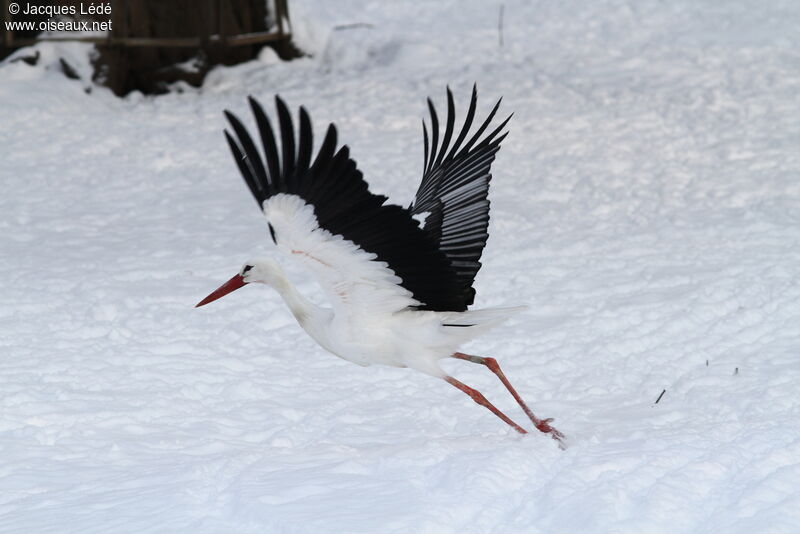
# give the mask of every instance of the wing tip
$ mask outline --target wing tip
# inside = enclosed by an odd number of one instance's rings
[[[227,109],[226,108],[223,112],[223,113],[227,120],[233,125],[234,122],[238,122],[241,123],[241,121],[239,120],[237,115],[231,111]]]

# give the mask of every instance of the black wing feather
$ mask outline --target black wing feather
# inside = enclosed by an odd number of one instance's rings
[[[279,178],[281,173],[280,166],[280,161],[277,154],[277,148],[273,129],[269,120],[260,104],[250,96],[249,101],[251,109],[256,120],[257,125],[262,142],[263,149],[266,156],[267,167],[269,171],[268,178],[264,185],[266,186],[267,193],[273,184],[275,184]],[[266,193],[261,202],[269,196]]]
[[[313,136],[310,118],[306,110],[301,106],[299,113],[300,121],[299,144],[297,162],[298,175],[302,175],[308,170],[310,163],[313,147]]]
[[[280,97],[276,95],[275,100],[278,115],[281,137],[282,156],[281,160],[282,164],[281,176],[285,179],[292,179],[294,172],[296,159],[295,150],[295,142],[294,129],[291,115],[285,103]]]
[[[240,143],[239,146],[244,153],[242,157],[240,151],[241,160],[247,168],[252,181],[260,190],[260,194],[266,193],[261,189],[259,184],[266,183],[266,172],[260,157],[250,136],[245,128],[236,116],[231,113],[226,111],[226,116],[232,125]]]
[[[295,134],[291,114],[282,99],[275,97],[281,145],[280,155],[270,121],[258,102],[251,97],[250,104],[261,136],[266,166],[244,125],[231,112],[225,112],[235,135],[225,131],[226,137],[237,165],[254,197],[262,208],[265,200],[279,193],[296,194],[313,206],[319,226],[352,242],[388,265],[402,281],[401,285],[412,293],[413,297],[421,303],[419,309],[442,311],[466,311],[468,297],[450,260],[429,233],[421,229],[408,210],[386,203],[386,197],[370,193],[366,182],[352,159],[347,146],[337,147],[337,132],[333,124],[329,125],[321,146],[311,165],[313,142],[311,122],[306,111],[301,108],[299,114],[299,138]],[[434,163],[432,154],[426,165]]]
[[[263,194],[258,183],[253,177],[252,172],[245,162],[245,157],[240,150],[239,146],[229,133],[225,130],[224,134],[231,150],[235,161],[251,192],[259,205],[261,206],[262,201],[260,200]]]
[[[471,99],[469,109],[463,126],[460,133],[447,158],[453,158],[461,144],[466,137],[472,124],[476,110],[477,100],[477,90],[475,84],[473,87],[473,96]]]
[[[426,162],[426,171],[429,172],[433,166],[438,147],[438,137],[439,133],[438,122],[438,118],[433,103],[429,97],[427,101],[429,110],[431,116],[432,134],[431,147],[430,160]]]
[[[442,148],[434,164],[436,166],[441,165],[442,160],[447,150],[453,131],[455,119],[455,107],[453,97],[451,90],[447,87],[448,112],[446,128],[444,137],[442,141]]]
[[[462,294],[466,295],[467,304],[472,304],[474,297],[473,283],[481,264],[479,260],[488,238],[489,209],[488,190],[491,178],[490,169],[501,143],[507,134],[499,135],[511,117],[507,118],[489,134],[482,137],[499,109],[500,101],[497,102],[487,117],[463,147],[461,145],[469,134],[474,118],[477,102],[477,91],[474,85],[471,100],[464,124],[452,147],[448,146],[452,135],[455,118],[455,107],[451,91],[447,90],[448,113],[445,132],[440,150],[437,145],[439,124],[432,101],[428,99],[431,121],[432,149],[428,157],[427,129],[424,122],[425,163],[423,177],[411,209],[414,214],[428,213],[424,228],[447,258],[456,273]]]

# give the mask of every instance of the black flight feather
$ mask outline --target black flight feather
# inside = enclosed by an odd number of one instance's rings
[[[415,214],[427,213],[424,229],[448,259],[457,276],[461,291],[467,304],[472,304],[474,297],[473,283],[481,264],[479,260],[488,238],[489,209],[488,190],[491,179],[490,168],[502,141],[507,134],[498,135],[506,125],[511,116],[506,119],[487,136],[481,138],[499,109],[500,101],[497,102],[487,117],[463,147],[461,145],[469,134],[474,118],[477,102],[477,88],[473,86],[472,96],[465,121],[452,147],[448,146],[452,135],[455,118],[455,107],[451,91],[447,90],[448,115],[441,148],[437,147],[439,123],[432,101],[427,99],[431,117],[431,148],[429,157],[427,129],[423,121],[424,152],[425,156],[423,177],[414,202],[410,209]]]
[[[301,108],[299,114],[299,135],[295,133],[292,119],[287,106],[278,96],[276,102],[281,150],[278,149],[273,128],[261,105],[251,97],[250,102],[263,146],[263,160],[245,127],[231,112],[225,112],[235,135],[226,131],[226,137],[237,165],[251,192],[262,208],[265,200],[279,193],[298,195],[313,207],[319,225],[333,234],[341,236],[376,256],[376,261],[385,262],[401,280],[401,285],[409,291],[420,304],[419,309],[441,311],[465,311],[475,292],[465,284],[458,264],[453,262],[463,250],[456,247],[452,253],[439,248],[462,243],[442,238],[442,229],[451,231],[454,227],[438,222],[438,228],[421,229],[409,210],[386,203],[386,197],[371,194],[346,145],[337,149],[337,132],[333,124],[329,125],[321,145],[312,164],[313,144],[311,121],[306,111]],[[438,123],[430,102],[434,132],[433,149],[424,165],[434,173],[442,174],[441,167],[449,164],[451,156],[444,157],[452,134],[454,109],[448,106],[448,127],[438,153]],[[436,186],[429,202],[443,204],[439,211],[431,214],[429,222],[448,213],[441,199],[436,198]],[[478,236],[467,260],[472,267],[471,259],[480,252],[485,241]],[[458,143],[463,140],[465,133],[461,132]],[[280,242],[280,234],[272,237]]]

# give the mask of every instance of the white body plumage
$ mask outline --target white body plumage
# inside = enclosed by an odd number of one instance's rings
[[[292,286],[278,263],[271,259],[248,261],[242,273],[245,282],[265,283],[275,288],[284,300],[302,328],[324,349],[344,359],[360,365],[380,364],[401,367],[410,367],[437,377],[445,376],[436,361],[450,356],[463,344],[522,308],[508,308],[453,312],[420,311],[412,307],[421,304],[416,301],[385,262],[376,261],[375,255],[364,251],[354,244],[319,227],[312,206],[296,195],[278,194],[264,201],[263,210],[268,222],[273,227],[277,249],[285,255],[301,263],[318,281],[329,300],[331,308],[319,307],[309,301]]]

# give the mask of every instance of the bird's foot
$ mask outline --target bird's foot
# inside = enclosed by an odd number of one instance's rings
[[[553,420],[552,418],[548,418],[543,420],[538,420],[535,422],[535,426],[539,431],[543,433],[550,434],[553,439],[559,443],[559,447],[563,449],[566,447],[565,438],[564,434],[559,431],[550,425]]]

